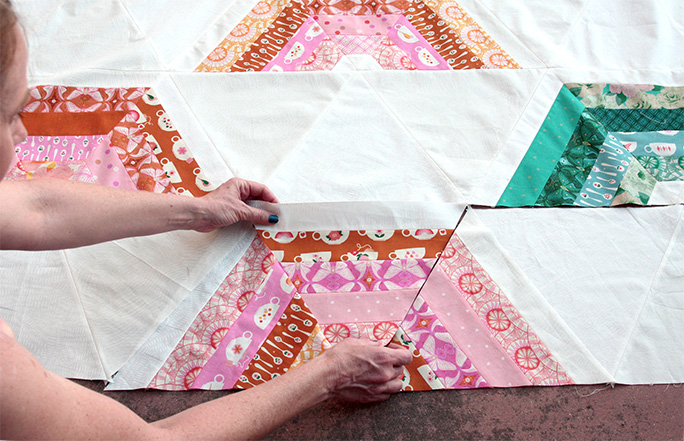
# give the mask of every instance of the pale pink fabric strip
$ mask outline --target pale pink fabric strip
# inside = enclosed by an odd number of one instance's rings
[[[401,320],[405,315],[418,293],[418,289],[406,289],[408,290],[349,292],[301,294],[304,300],[321,324],[392,321]]]
[[[438,265],[433,271],[421,291],[421,296],[429,303],[444,326],[455,341],[480,372],[490,386],[499,387],[521,386],[532,385],[529,380],[487,329],[485,324],[472,309],[461,294],[457,292],[451,281]]]
[[[105,136],[92,150],[86,159],[86,163],[96,179],[96,183],[102,185],[122,189],[135,190],[137,189],[130,177],[127,171],[114,147],[110,147],[110,141],[109,136]]]
[[[320,15],[316,16],[316,21],[328,35],[342,35],[346,34],[363,35],[385,35],[388,31],[397,21],[402,15],[388,15],[379,16],[375,15]]]

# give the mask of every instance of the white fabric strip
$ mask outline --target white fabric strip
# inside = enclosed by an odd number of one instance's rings
[[[405,202],[401,201],[387,202],[376,201],[350,202],[273,204],[261,201],[249,201],[250,205],[265,209],[278,215],[280,220],[277,224],[257,227],[267,231],[301,231],[328,230],[409,229],[425,228],[442,229],[448,229],[455,228],[466,205],[460,203]]]
[[[197,38],[213,27],[216,21],[235,6],[237,1],[203,2],[200,8],[194,0],[158,0],[151,2],[143,2],[132,0],[120,0],[129,13],[137,27],[147,38],[156,51],[165,66],[172,66],[179,55],[191,50]],[[201,59],[192,66],[184,70],[191,70],[200,63]],[[212,47],[203,55],[206,56],[214,48]],[[227,31],[223,36],[227,35]]]
[[[596,359],[559,314],[521,269],[514,256],[502,246],[497,235],[493,234],[486,223],[480,220],[479,215],[491,213],[505,214],[513,211],[509,209],[489,210],[477,210],[469,209],[457,230],[458,235],[475,258],[495,282],[536,334],[551,352],[573,381],[578,384],[587,384],[613,382],[614,378]],[[531,257],[535,258],[534,252]]]
[[[585,6],[590,0],[566,0],[559,2],[552,2],[545,0],[527,0],[523,2],[503,2],[499,0],[467,0],[462,4],[478,3],[492,12],[511,33],[520,39],[545,65],[549,66],[558,52],[564,45],[574,24],[579,18]],[[585,46],[584,50],[588,50],[593,46]]]

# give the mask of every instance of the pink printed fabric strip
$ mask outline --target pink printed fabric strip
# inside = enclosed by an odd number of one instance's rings
[[[150,388],[170,390],[188,390],[196,377],[215,352],[222,340],[249,303],[255,293],[266,280],[272,269],[275,259],[261,239],[257,237],[200,312],[150,384]]]
[[[303,62],[307,60],[317,47],[322,43],[326,36],[321,27],[315,22],[313,18],[309,17],[278,54],[275,58],[264,67],[263,71],[295,71]]]
[[[312,262],[282,262],[283,268],[293,282],[299,293],[379,291],[420,288],[434,266],[436,259],[397,259],[391,260]]]
[[[95,176],[98,184],[115,188],[131,190],[137,190],[137,189],[115,149],[111,146],[110,137],[107,135],[95,146],[85,160]]]
[[[82,161],[86,159],[93,148],[107,136],[103,134],[101,135],[67,136],[29,136],[22,142],[15,146],[15,151],[19,160],[40,161]]]
[[[389,37],[399,48],[403,50],[419,70],[451,70],[451,68],[444,58],[435,50],[409,22],[404,16],[400,16],[388,32]]]
[[[333,68],[339,61],[343,55],[335,43],[332,42],[330,38],[326,36],[320,44],[307,59],[296,68],[297,71],[313,71],[332,70]]]
[[[350,34],[353,35],[385,35],[397,21],[402,16],[398,14],[387,14],[383,15],[319,15],[315,16],[316,21],[329,36]]]
[[[490,386],[497,387],[528,386],[532,384],[515,362],[508,355],[505,350],[492,334],[486,330],[487,324],[482,321],[446,275],[439,265],[432,272],[421,290],[421,295],[431,306],[440,320],[451,336],[467,356],[478,368],[480,372]]]
[[[279,265],[274,265],[268,279],[261,290],[253,295],[248,304],[234,325],[230,327],[213,355],[203,368],[190,387],[196,389],[229,389],[233,387],[271,331],[296,292],[288,277]]]
[[[438,261],[438,265],[470,307],[483,323],[483,327],[494,337],[533,385],[558,385],[573,384],[572,380],[504,294],[474,258],[455,232]]]
[[[50,161],[17,161],[10,169],[4,179],[9,180],[22,180],[46,178],[66,180],[89,183],[94,183],[95,179],[85,163],[81,161],[62,161],[58,162]]]
[[[419,294],[400,327],[406,332],[430,367],[447,389],[454,389],[490,387],[478,370],[458,346],[422,297]]]
[[[366,338],[372,340],[378,340],[384,345],[388,344],[397,332],[399,328],[400,319],[396,321],[364,322],[342,323],[333,323],[321,325],[323,334],[327,341],[331,344],[336,344],[348,338]]]
[[[301,293],[302,297],[321,324],[338,323],[373,322],[401,320],[417,295],[418,289],[360,292],[320,293],[307,294]]]

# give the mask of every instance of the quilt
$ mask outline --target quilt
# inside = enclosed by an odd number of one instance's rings
[[[23,111],[30,137],[18,146],[9,179],[69,179],[127,189],[199,197],[233,175],[266,183],[279,197],[280,224],[263,229],[242,225],[210,235],[176,233],[51,253],[1,253],[0,311],[22,341],[48,368],[68,377],[110,379],[110,389],[153,388],[170,390],[248,388],[296,368],[346,338],[366,338],[405,345],[415,356],[404,372],[404,390],[582,384],[681,382],[684,349],[675,337],[681,331],[682,273],[681,205],[684,200],[684,57],[674,49],[684,42],[684,14],[677,2],[571,0],[555,3],[534,0],[523,5],[487,0],[342,1],[324,0],[239,0],[197,8],[189,1],[143,5],[130,0],[53,3],[16,2],[26,24],[30,50],[31,101]],[[26,296],[14,296],[17,285]]]

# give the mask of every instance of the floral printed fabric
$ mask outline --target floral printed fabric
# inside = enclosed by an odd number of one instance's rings
[[[330,252],[337,260],[319,260],[322,249],[302,260],[311,245],[342,246],[350,239],[371,238],[380,242],[415,240],[421,230],[375,231],[343,231],[309,233],[287,232],[288,245],[299,243],[302,248],[290,247],[287,255],[290,262],[278,262],[262,237],[257,237],[244,256],[205,306],[148,387],[172,390],[246,388],[260,384],[293,369],[347,338],[365,338],[404,345],[413,352],[413,362],[404,369],[403,390],[407,391],[516,385],[558,385],[572,382],[545,346],[453,233],[448,244],[437,232],[422,242],[437,242],[445,247],[438,260],[439,271],[435,273],[434,260],[415,258],[372,260],[342,260],[346,253]],[[505,381],[492,374],[493,384],[486,379],[493,372],[489,362],[482,362],[482,370],[469,356],[475,350],[456,341],[469,342],[469,330],[453,324],[454,302],[442,303],[430,300],[435,293],[417,294],[429,284],[432,277],[441,277],[450,287],[450,295],[462,297],[468,305],[469,321],[475,321],[482,330],[477,340],[491,348],[476,354],[480,361],[484,352],[496,366],[507,366],[509,374]],[[357,306],[364,304],[358,318],[339,321],[317,312],[318,297],[336,300],[326,307],[333,314],[337,308],[340,317],[353,317]],[[376,301],[385,296],[393,303],[373,313]],[[379,316],[376,321],[362,320],[366,313]],[[282,245],[277,240],[270,240],[274,246]]]
[[[599,151],[608,133],[595,118],[585,111],[581,116],[573,134],[562,155],[535,204],[537,206],[550,206],[569,205],[574,203],[598,157]]]
[[[684,88],[652,85],[569,84],[561,90],[559,97],[568,91],[574,96],[582,109],[579,118],[575,118],[576,110],[565,104],[560,108],[557,99],[524,158],[500,199],[498,205],[511,206],[557,206],[570,205],[595,207],[628,204],[644,205],[648,203],[658,181],[673,181],[684,180],[684,146],[678,135],[684,128]],[[539,164],[542,157],[550,151],[558,151],[564,142],[563,136],[553,139],[560,129],[552,127],[554,121],[562,121],[560,125],[567,129],[568,124],[575,129],[552,170]],[[530,196],[539,190],[537,183],[542,179],[547,179],[534,204],[529,203]]]
[[[680,131],[684,130],[684,87],[667,87],[656,85],[586,84],[569,84],[571,91],[606,128],[614,137],[620,141],[639,163],[640,167],[635,164],[626,177],[630,182],[631,196],[622,194],[625,190],[617,192],[622,196],[618,199],[635,203],[646,203],[655,185],[655,181],[676,181],[684,179],[684,145],[681,140]],[[644,176],[644,170],[656,180]]]
[[[453,69],[476,68],[515,68],[519,67],[457,3],[449,1],[432,2],[414,1],[375,1],[359,0],[344,2],[309,0],[285,2],[277,0],[262,0],[250,12],[208,56],[195,70],[200,71],[257,71],[328,70],[333,68],[343,55],[364,53],[373,56],[383,69]],[[370,24],[377,18],[395,23],[397,15],[408,21],[392,30],[398,33],[398,40],[387,29]],[[326,23],[353,21],[354,16],[362,19],[354,26],[343,25],[337,29],[313,27],[307,22],[312,19],[322,26]],[[356,40],[354,52],[348,51],[350,40]],[[340,34],[351,34],[350,38],[336,38]],[[412,48],[402,47],[407,44],[418,45]],[[383,44],[378,46],[378,37],[382,38]],[[365,45],[361,53],[357,51]],[[371,25],[369,30],[364,25]]]
[[[655,85],[602,84],[588,84],[570,83],[566,85],[570,90],[587,108],[598,109],[676,109],[684,107],[684,87],[667,87]]]
[[[95,88],[52,86],[38,86],[30,89],[30,98],[23,111],[29,134],[27,141],[16,148],[18,159],[37,156],[38,160],[50,159],[54,161],[82,161],[81,169],[88,169],[97,183],[162,193],[169,192],[198,196],[203,195],[213,187],[204,176],[175,127],[151,89],[141,88]]]

